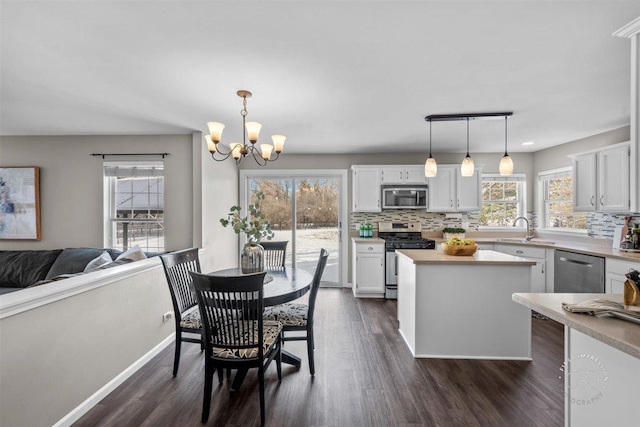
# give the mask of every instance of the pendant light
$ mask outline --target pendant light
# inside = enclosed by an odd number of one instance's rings
[[[436,161],[432,156],[431,150],[432,146],[432,123],[430,120],[429,146],[430,150],[429,155],[425,163],[425,177],[435,177],[437,174],[437,165]]]
[[[470,177],[474,175],[474,162],[469,153],[469,119],[467,116],[466,120],[467,124],[467,152],[461,166],[461,175],[464,177]]]
[[[505,152],[500,162],[499,169],[500,175],[506,176],[513,174],[513,161],[508,154],[507,149],[507,116],[505,116]]]

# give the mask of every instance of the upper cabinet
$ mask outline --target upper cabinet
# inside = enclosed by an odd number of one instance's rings
[[[381,171],[379,167],[352,166],[352,212],[381,212]]]
[[[396,184],[408,185],[413,184],[426,184],[426,179],[423,165],[412,165],[410,166],[399,166],[381,167],[381,182],[383,185]]]
[[[597,151],[580,154],[572,156],[573,164],[573,197],[574,211],[628,212],[630,208],[630,151],[629,142],[624,142]]]
[[[482,167],[476,167],[474,175],[470,177],[462,177],[460,173],[460,167],[455,165],[439,165],[438,168],[437,176],[428,179],[429,187],[429,196],[428,211],[433,212],[461,212],[480,211],[481,205]]]

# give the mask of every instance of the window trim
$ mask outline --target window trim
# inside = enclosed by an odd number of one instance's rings
[[[103,178],[103,243],[105,248],[115,248],[114,236],[115,230],[114,224],[121,222],[135,222],[139,223],[148,222],[159,222],[156,220],[145,218],[136,219],[134,218],[121,219],[112,217],[115,207],[115,180],[116,176],[106,176],[105,169],[112,167],[132,168],[139,167],[156,167],[162,169],[163,172],[161,176],[165,179],[165,166],[164,161],[104,161],[102,170]],[[164,225],[166,217],[164,217],[165,211],[164,202],[165,196],[163,192],[163,217],[160,222]],[[164,241],[164,247],[158,250],[164,251],[166,247],[166,240]],[[155,174],[150,174],[146,177],[155,177],[160,176]],[[148,249],[145,250],[157,250],[156,248]],[[137,176],[134,173],[133,177]]]
[[[573,172],[573,166],[566,166],[568,167],[557,168],[538,172],[538,199],[539,213],[538,224],[542,225],[546,225],[547,214],[546,185],[547,180],[568,176],[572,176]],[[547,227],[539,226],[535,230],[548,233],[554,233],[568,235],[588,236],[588,228],[583,229],[560,227]]]
[[[527,208],[526,204],[527,200],[526,193],[527,189],[526,182],[526,174],[522,173],[516,173],[508,176],[504,176],[497,173],[483,173],[481,179],[481,185],[485,182],[516,182],[518,187],[517,216],[523,216],[527,217]],[[519,222],[517,226],[502,226],[478,225],[478,231],[504,231],[523,230],[527,228]],[[481,200],[481,209],[484,201]]]

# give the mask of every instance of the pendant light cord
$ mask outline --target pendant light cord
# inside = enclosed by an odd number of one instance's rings
[[[469,152],[469,120],[468,116],[466,120],[467,126],[467,150],[466,157],[470,157]]]
[[[505,116],[505,154],[503,155],[508,156],[507,149],[507,116]]]
[[[432,158],[432,123],[430,120],[430,130],[429,137],[430,147],[429,158]]]

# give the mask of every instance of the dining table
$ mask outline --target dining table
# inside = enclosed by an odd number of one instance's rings
[[[265,307],[277,305],[292,301],[301,297],[309,291],[313,280],[313,275],[309,272],[303,269],[285,266],[287,267],[272,267],[265,269],[266,273],[264,281],[263,301]],[[301,358],[283,348],[281,362],[298,367],[301,367]],[[240,268],[230,268],[219,270],[208,273],[209,275],[220,276],[236,276],[244,274]],[[233,392],[237,391],[246,376],[247,370],[238,370],[234,378],[231,390]]]

